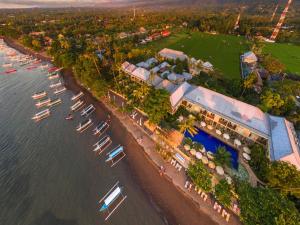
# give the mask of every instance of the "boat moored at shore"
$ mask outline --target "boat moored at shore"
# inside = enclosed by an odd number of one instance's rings
[[[93,145],[94,146],[96,147],[92,150],[95,152],[98,152],[98,150],[100,155],[107,147],[109,147],[112,143],[112,142],[111,138],[107,135],[105,136],[98,141],[98,142]]]
[[[35,115],[31,118],[37,122],[42,120],[43,119],[44,119],[50,116],[50,110],[48,109],[46,109],[40,112],[35,114]]]
[[[54,92],[54,94],[58,95],[64,92],[65,90],[66,92],[66,87],[61,87],[60,89],[56,89]]]
[[[35,104],[37,108],[40,108],[44,106],[49,105],[47,104],[51,102],[51,98],[46,98],[48,99],[41,100],[39,101]]]
[[[55,106],[61,103],[63,101],[59,98],[58,98],[51,100],[48,104],[48,105],[46,106],[51,107]]]
[[[74,95],[71,99],[72,101],[76,101],[83,96],[84,96],[84,93],[82,92],[77,93],[79,94]]]
[[[87,117],[95,111],[95,109],[94,105],[90,104],[89,106],[82,110],[80,114],[82,115],[80,116],[84,116]]]
[[[109,219],[110,217],[115,211],[124,201],[127,197],[126,194],[124,197],[123,192],[123,188],[119,186],[119,182],[117,182],[105,195],[102,199],[99,200],[99,204],[101,204],[101,208],[98,210],[101,212],[106,213],[105,220],[105,221]]]
[[[115,166],[115,165],[123,159],[126,155],[124,151],[124,147],[119,145],[120,146],[118,146],[114,149],[108,153],[107,154],[108,157],[107,158],[105,161],[106,162],[111,162],[111,167]]]
[[[1,65],[3,66],[1,67],[5,68],[12,67],[14,65],[11,63],[6,63]]]
[[[76,111],[80,109],[85,105],[84,101],[80,100],[78,101],[70,107],[71,111]]]
[[[54,88],[58,87],[62,85],[62,81],[61,83],[60,79],[57,83],[53,83],[48,87],[53,88]]]
[[[88,129],[93,124],[92,119],[88,119],[80,123],[79,124],[76,128],[76,132],[77,131],[81,133]]]
[[[46,96],[47,95],[46,91],[40,91],[42,92],[37,92],[34,94],[32,96],[33,99],[40,99]]]
[[[109,127],[109,124],[107,122],[103,121],[99,123],[93,131],[93,134],[96,135],[100,135],[104,133]]]
[[[56,73],[56,74],[48,76],[48,79],[51,80],[55,79],[60,77],[59,74]]]

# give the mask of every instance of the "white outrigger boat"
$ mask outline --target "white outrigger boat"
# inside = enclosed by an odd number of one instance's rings
[[[96,147],[92,150],[95,152],[98,152],[99,150],[99,155],[108,147],[112,144],[112,141],[110,137],[108,136],[104,136],[103,138],[98,141],[98,142],[93,145],[94,146]]]
[[[120,146],[118,146],[114,149],[108,153],[107,154],[108,158],[104,161],[107,162],[112,162],[111,167],[115,166],[118,162],[122,160],[126,155],[124,151],[124,147],[119,145]]]
[[[84,93],[82,92],[77,93],[79,94],[74,95],[71,99],[72,101],[76,101],[84,95]]]
[[[46,69],[50,66],[47,64],[43,64],[39,67],[42,69]]]
[[[76,111],[83,107],[85,105],[84,101],[80,100],[78,101],[69,108],[73,111]]]
[[[51,107],[55,106],[61,103],[63,101],[59,98],[58,98],[51,100],[48,104],[48,105],[46,106]]]
[[[65,91],[66,91],[66,87],[61,87],[60,89],[56,89],[54,92],[54,94],[58,95]]]
[[[39,101],[35,104],[37,108],[39,108],[47,105],[49,105],[47,104],[51,102],[51,98],[49,98]]]
[[[40,112],[35,114],[35,115],[31,118],[37,122],[42,120],[43,119],[48,118],[46,117],[50,116],[50,110],[48,109],[46,109]]]
[[[56,73],[56,74],[48,76],[48,79],[51,80],[55,79],[60,77],[59,74]]]
[[[91,119],[88,119],[80,123],[79,124],[76,128],[77,131],[81,133],[83,132],[90,127],[93,123]]]
[[[95,111],[95,107],[91,104],[90,105],[81,111],[81,116],[83,116],[87,117]]]
[[[107,192],[103,198],[99,200],[99,204],[102,204],[100,209],[99,210],[99,211],[107,214],[105,218],[105,221],[109,219],[109,218],[115,211],[124,201],[127,198],[126,194],[124,197],[123,192],[123,188],[119,186],[119,182],[115,182],[117,183]]]
[[[109,128],[109,124],[107,122],[103,121],[99,123],[93,131],[94,131],[93,134],[96,135],[101,135]]]
[[[4,68],[13,67],[13,64],[11,63],[4,63],[6,64],[2,64],[3,69]]]
[[[45,97],[47,95],[46,91],[40,91],[42,92],[37,92],[34,94],[32,96],[33,99],[39,99]]]
[[[52,83],[50,86],[50,88],[54,88],[58,87],[62,85],[62,82],[60,80],[56,83]]]

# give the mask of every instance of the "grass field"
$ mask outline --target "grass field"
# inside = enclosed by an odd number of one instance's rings
[[[240,68],[239,64],[240,60],[239,58],[241,54],[249,49],[248,42],[242,37],[233,36],[227,35],[214,35],[203,33],[198,32],[194,32],[190,34],[183,33],[173,34],[168,38],[153,42],[145,46],[154,48],[155,52],[163,48],[169,48],[182,51],[188,55],[202,60],[211,62],[214,66],[216,68],[223,74],[225,78],[232,79],[240,79]]]
[[[300,75],[300,46],[298,46],[290,44],[283,44],[277,43],[273,44],[271,43],[267,43],[264,48],[263,51],[265,53],[269,53],[275,57],[284,64],[285,64],[288,72],[295,73],[299,75]]]

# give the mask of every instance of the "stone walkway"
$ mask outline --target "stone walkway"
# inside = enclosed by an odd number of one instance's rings
[[[151,161],[158,169],[162,166],[166,169],[164,176],[172,182],[175,186],[180,191],[187,197],[193,201],[199,208],[199,210],[204,212],[208,215],[216,222],[221,225],[225,224],[240,225],[241,223],[238,217],[230,211],[231,216],[228,223],[217,211],[213,209],[214,201],[209,197],[206,202],[193,190],[190,191],[184,187],[187,177],[184,169],[179,172],[169,163],[163,160],[160,154],[155,150],[156,144],[150,135],[141,127],[128,115],[121,112],[117,107],[112,105],[107,99],[103,100],[103,101],[107,107],[120,121],[132,135],[137,141],[142,137],[142,141],[140,141],[140,145],[141,145]]]

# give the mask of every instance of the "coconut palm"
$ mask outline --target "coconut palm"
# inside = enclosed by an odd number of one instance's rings
[[[231,159],[231,153],[227,151],[225,147],[221,146],[220,145],[217,149],[217,150],[215,154],[215,158],[214,156],[215,162],[216,164],[222,166],[226,166],[230,167],[232,166]]]
[[[147,85],[143,85],[138,88],[139,89],[134,90],[132,94],[134,98],[138,100],[139,101],[143,101],[145,97],[149,94],[150,90],[150,87]]]
[[[195,121],[195,117],[191,115],[187,118],[188,119],[183,120],[179,125],[180,132],[185,133],[183,132],[187,131],[193,136],[198,133],[197,129],[194,126]]]

